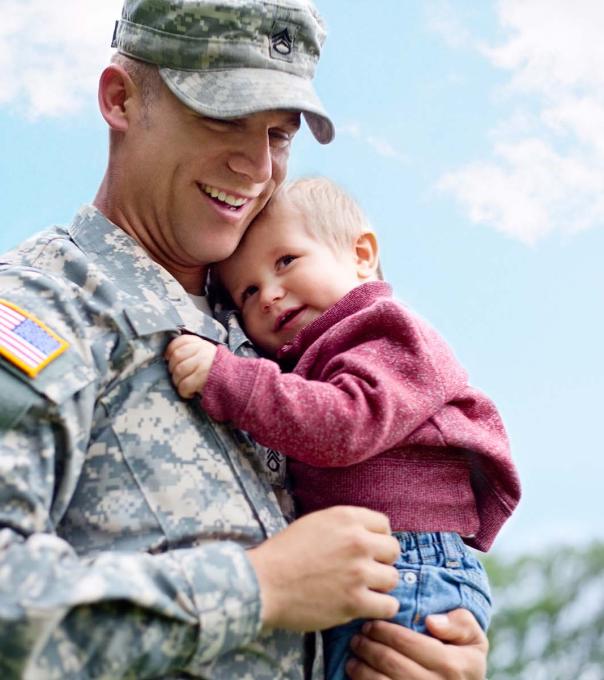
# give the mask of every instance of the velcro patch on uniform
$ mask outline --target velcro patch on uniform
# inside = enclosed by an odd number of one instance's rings
[[[0,355],[5,358],[32,378],[67,349],[70,344],[61,338],[32,314],[5,300],[0,299]]]

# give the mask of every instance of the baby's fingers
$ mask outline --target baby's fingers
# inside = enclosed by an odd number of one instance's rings
[[[198,367],[198,362],[195,356],[191,356],[184,358],[173,356],[168,362],[168,366],[174,383],[177,385],[185,378],[195,373],[195,372]]]
[[[195,375],[188,375],[177,382],[174,380],[178,394],[185,399],[189,399],[195,396],[199,391],[199,384]]]
[[[205,342],[197,336],[189,334],[185,334],[179,336],[170,342],[165,352],[165,356],[168,360],[173,356],[177,356],[183,358],[190,356],[196,352],[199,346],[200,346]]]

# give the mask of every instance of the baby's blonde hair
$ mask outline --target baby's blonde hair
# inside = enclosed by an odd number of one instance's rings
[[[343,189],[330,179],[323,177],[312,177],[299,179],[285,184],[274,194],[267,208],[268,212],[277,207],[281,201],[285,201],[302,214],[307,229],[312,236],[319,238],[328,245],[339,250],[349,248],[360,234],[366,231],[372,231],[371,225],[367,217],[360,207]]]
[[[318,238],[335,252],[343,251],[353,246],[358,236],[365,232],[373,230],[367,217],[358,204],[335,182],[325,177],[311,177],[299,179],[286,183],[277,189],[269,202],[257,219],[268,216],[281,205],[288,205],[301,213],[304,227],[312,237]],[[208,283],[211,298],[215,301],[220,301],[229,306],[237,305],[230,299],[220,275],[220,262],[210,268]],[[383,277],[381,266],[378,260],[375,276],[382,281]],[[247,238],[244,233],[241,243]],[[248,229],[254,229],[252,224]]]

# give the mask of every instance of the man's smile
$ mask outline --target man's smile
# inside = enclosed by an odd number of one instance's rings
[[[240,196],[236,196],[216,187],[205,184],[199,184],[199,186],[203,192],[215,201],[223,205],[231,210],[236,211],[250,202],[251,198]]]

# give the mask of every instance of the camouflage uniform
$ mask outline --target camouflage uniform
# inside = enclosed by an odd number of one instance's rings
[[[130,238],[91,206],[83,208],[69,228],[51,228],[0,259],[0,298],[38,317],[70,346],[33,379],[0,356],[0,585],[0,677],[5,678],[200,678],[266,680],[303,677],[303,636],[282,631],[261,635],[259,588],[245,551],[286,526],[271,484],[279,484],[283,463],[240,433],[213,422],[192,403],[181,402],[172,386],[163,356],[168,341],[183,329],[223,343],[241,356],[253,350],[232,318],[225,328],[198,310],[181,286]]]

